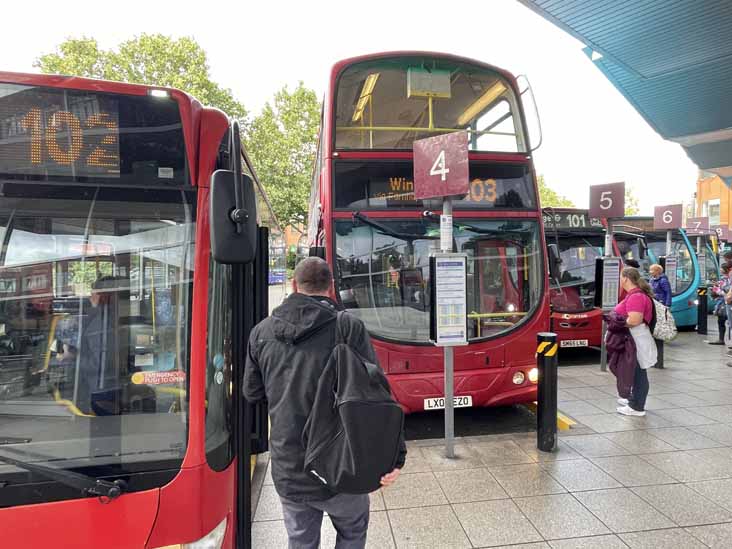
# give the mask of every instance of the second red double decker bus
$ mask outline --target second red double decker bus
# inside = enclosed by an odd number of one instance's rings
[[[527,402],[536,400],[535,333],[547,329],[549,314],[544,236],[526,125],[516,79],[509,73],[486,64],[450,55],[430,53],[382,53],[341,61],[333,67],[324,104],[322,128],[311,194],[309,228],[310,252],[325,257],[335,270],[335,298],[366,324],[397,399],[408,413],[444,407],[442,351],[429,342],[430,279],[428,266],[430,253],[439,247],[440,200],[415,200],[413,188],[412,148],[414,140],[455,131],[469,132],[470,193],[454,203],[454,250],[468,255],[468,307],[469,345],[455,350],[455,406],[484,406]]]

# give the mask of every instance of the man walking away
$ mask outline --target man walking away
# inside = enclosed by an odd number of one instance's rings
[[[320,258],[310,257],[300,262],[294,272],[293,293],[252,331],[249,342],[243,389],[245,398],[252,402],[267,398],[271,424],[270,444],[272,478],[282,504],[290,549],[318,549],[323,513],[327,512],[337,532],[336,549],[361,549],[365,547],[369,517],[369,495],[337,494],[304,471],[305,454],[302,442],[303,429],[313,406],[318,382],[336,342],[337,304],[328,297],[333,278],[328,264]],[[378,363],[366,329],[361,320],[345,313],[340,328],[347,344],[367,360]],[[381,486],[389,486],[395,482],[405,461],[406,449],[403,438],[395,469],[382,477]]]

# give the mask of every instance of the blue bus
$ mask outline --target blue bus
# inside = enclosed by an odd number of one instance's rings
[[[697,322],[697,289],[700,284],[700,271],[695,251],[696,247],[690,240],[683,229],[672,230],[672,254],[677,257],[676,284],[672,299],[672,305],[671,309],[676,323],[679,328],[693,329]],[[666,231],[653,231],[653,217],[627,217],[616,223],[639,232],[644,236],[645,247],[635,241],[618,242],[621,255],[624,259],[634,259],[638,261],[641,267],[641,272],[645,277],[649,278],[648,268],[655,263],[661,263],[661,258],[666,256]]]

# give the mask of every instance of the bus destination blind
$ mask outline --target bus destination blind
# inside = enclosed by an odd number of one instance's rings
[[[30,87],[0,83],[0,173],[10,175],[67,176],[76,178],[87,177],[120,177],[119,122],[118,101],[112,96],[85,91]]]

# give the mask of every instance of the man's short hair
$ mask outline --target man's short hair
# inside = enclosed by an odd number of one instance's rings
[[[322,259],[317,257],[309,257],[300,261],[294,271],[294,278],[299,292],[306,294],[321,294],[328,291],[332,281],[332,274],[328,263]]]

